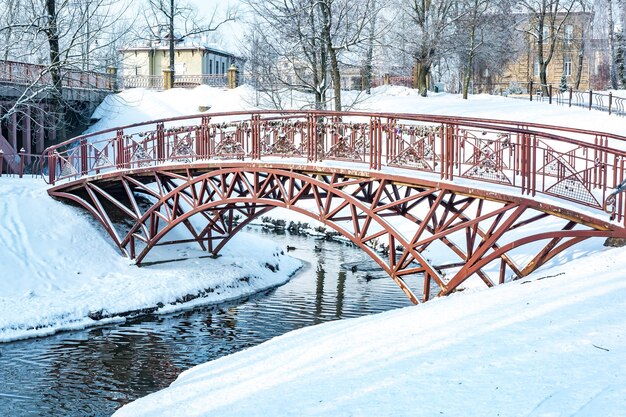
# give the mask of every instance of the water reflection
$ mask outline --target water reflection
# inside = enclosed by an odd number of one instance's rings
[[[377,268],[368,269],[366,273],[341,266],[345,259],[366,265],[367,256],[357,249],[340,244],[287,235],[271,237],[285,248],[288,244],[297,248],[289,253],[305,260],[310,264],[286,285],[251,297],[248,301],[200,308],[168,316],[149,316],[119,325],[61,334],[46,338],[0,345],[0,416],[94,416],[109,415],[123,404],[167,386],[184,370],[190,367],[255,345],[292,330],[326,321],[369,314],[409,305],[409,301],[390,278]]]

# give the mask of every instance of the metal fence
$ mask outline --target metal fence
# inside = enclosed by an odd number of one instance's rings
[[[12,61],[0,61],[0,82],[9,84],[28,85],[52,85],[52,75],[48,66]],[[91,71],[81,71],[61,68],[60,74],[62,87],[73,88],[110,90],[115,90],[115,81],[112,75],[108,74]]]

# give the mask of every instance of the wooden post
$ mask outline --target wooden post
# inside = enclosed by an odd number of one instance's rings
[[[593,94],[592,90],[589,90],[589,110],[593,109],[592,108],[592,104]]]
[[[529,94],[530,100],[532,103],[533,99],[533,82],[531,79],[529,86]]]
[[[608,107],[608,114],[611,115],[612,107],[612,92],[609,92]]]
[[[233,89],[237,87],[237,77],[238,71],[235,65],[233,64],[232,63],[227,72],[227,85],[229,89]]]

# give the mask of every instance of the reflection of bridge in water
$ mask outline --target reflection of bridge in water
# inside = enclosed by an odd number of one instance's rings
[[[626,237],[624,194],[611,192],[623,182],[626,138],[587,131],[502,121],[420,115],[284,111],[202,115],[149,122],[78,137],[46,150],[51,196],[77,202],[93,214],[123,253],[141,264],[155,246],[195,242],[204,250],[215,254],[250,221],[276,207],[284,207],[316,219],[340,233],[371,256],[415,303],[450,293],[468,279],[477,279],[490,286],[526,276],[561,252],[591,237]]]

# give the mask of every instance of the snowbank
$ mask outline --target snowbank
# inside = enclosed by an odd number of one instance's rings
[[[576,261],[562,267],[536,274],[530,279],[475,293],[463,293],[417,306],[367,317],[336,322],[302,329],[274,339],[259,346],[193,368],[183,373],[169,388],[133,402],[118,411],[114,417],[169,416],[183,409],[186,416],[319,416],[397,416],[401,415],[446,416],[622,416],[626,406],[626,325],[623,314],[626,309],[626,285],[620,265],[626,253],[625,249],[612,249],[598,255],[591,264],[588,260]]]
[[[207,253],[192,246],[178,246],[160,254],[166,259],[190,259],[142,267],[138,267],[122,256],[103,231],[85,211],[51,199],[46,192],[46,184],[38,179],[18,179],[2,177],[0,181],[0,241],[3,245],[0,256],[0,342],[50,334],[60,330],[78,328],[121,319],[119,315],[126,312],[160,307],[155,312],[168,312],[195,304],[216,302],[244,296],[285,282],[301,266],[301,262],[281,254],[281,249],[264,239],[243,233],[234,237],[217,259],[206,258]]]

